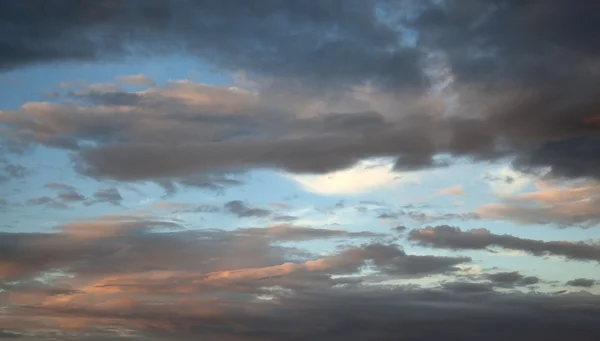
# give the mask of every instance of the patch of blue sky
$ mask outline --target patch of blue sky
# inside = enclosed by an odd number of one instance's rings
[[[36,65],[12,70],[3,74],[0,79],[0,84],[4,90],[0,93],[0,106],[3,110],[16,109],[25,102],[34,101],[47,101],[53,98],[48,93],[59,89],[61,84],[68,84],[68,82],[81,81],[88,83],[113,83],[117,77],[130,75],[141,74],[145,75],[160,85],[170,80],[183,79],[211,84],[232,84],[232,78],[230,74],[222,72],[218,72],[212,67],[195,59],[179,56],[157,57],[140,59],[131,57],[119,61],[107,62],[89,62],[57,63],[50,65]]]

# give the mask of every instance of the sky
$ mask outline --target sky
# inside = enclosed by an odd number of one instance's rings
[[[598,2],[557,0],[329,0],[325,1],[157,0],[1,0],[0,11],[0,339],[41,340],[228,340],[465,340],[596,340],[600,331],[600,59]]]

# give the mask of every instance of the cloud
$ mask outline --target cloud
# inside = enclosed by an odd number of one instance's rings
[[[264,228],[248,228],[235,230],[235,233],[241,235],[263,237],[273,240],[282,241],[303,241],[316,239],[333,238],[367,238],[382,237],[386,235],[372,232],[349,232],[345,230],[340,230],[324,229],[300,226],[286,225],[276,225]]]
[[[252,208],[245,205],[242,201],[238,200],[233,200],[235,201],[230,201],[224,204],[223,207],[225,210],[239,217],[252,217],[263,218],[268,216],[272,214],[272,211],[266,209],[258,208]]]
[[[503,203],[487,204],[480,207],[477,211],[482,217],[490,219],[501,219],[510,220],[520,224],[554,224],[562,226],[571,226],[576,225],[584,227],[594,227],[600,218],[600,212],[597,208],[600,197],[600,187],[594,184],[573,187],[564,186],[540,188],[538,191],[522,193],[518,195],[506,198]]]
[[[283,247],[275,242],[340,236],[346,238],[353,234],[345,231],[287,226],[261,229],[253,228],[228,231],[211,229],[185,230],[167,220],[130,219],[77,222],[61,225],[54,233],[3,233],[0,237],[0,288],[11,303],[0,312],[0,317],[25,339],[35,339],[47,335],[68,335],[84,340],[125,338],[114,331],[124,327],[130,335],[142,335],[147,339],[212,337],[223,339],[252,340],[258,335],[263,338],[291,339],[330,335],[336,339],[352,340],[357,335],[391,340],[389,333],[395,331],[409,334],[424,340],[441,337],[449,333],[469,339],[504,340],[509,334],[498,335],[496,326],[503,330],[517,326],[512,336],[552,338],[570,332],[575,325],[583,336],[588,331],[592,340],[599,322],[592,313],[600,307],[600,300],[593,294],[524,294],[517,288],[534,284],[535,278],[512,272],[488,274],[489,283],[444,283],[430,287],[381,284],[379,279],[399,281],[441,275],[456,279],[472,261],[469,257],[407,254],[399,245],[377,242],[355,245],[342,245],[331,253],[316,255],[297,249]],[[363,268],[376,275],[374,284],[363,272]],[[517,289],[509,293],[495,292],[496,287]],[[360,328],[354,329],[349,321],[361,321]]]
[[[519,191],[533,181],[533,177],[529,175],[521,173],[509,167],[503,167],[485,174],[487,175],[483,178],[487,181],[490,188],[494,194],[502,197],[511,195]]]
[[[486,275],[485,277],[493,283],[497,285],[505,287],[524,286],[536,284],[540,281],[538,277],[534,276],[525,276],[516,271],[511,272],[500,272]]]
[[[595,285],[596,281],[592,279],[581,278],[577,278],[566,282],[565,285],[576,287],[582,287],[589,288]]]
[[[26,204],[32,206],[40,206],[44,205],[48,208],[61,209],[67,209],[71,208],[70,204],[86,201],[86,197],[82,194],[73,186],[67,184],[54,182],[44,185],[44,187],[58,192],[55,197],[43,196],[35,198],[31,198],[26,201]]]
[[[9,164],[4,167],[4,170],[9,177],[14,178],[21,179],[25,177],[27,175],[28,171],[24,166],[16,164]]]
[[[591,1],[448,0],[444,1],[331,0],[325,1],[191,1],[43,1],[0,1],[0,71],[29,71],[32,66],[76,65],[164,56],[186,56],[224,76],[243,71],[231,85],[212,85],[177,79],[158,85],[142,74],[124,76],[106,84],[78,82],[63,85],[48,102],[27,102],[19,107],[0,111],[0,150],[3,160],[41,145],[71,155],[75,170],[96,180],[149,181],[160,185],[168,196],[185,187],[208,189],[215,194],[244,182],[240,175],[252,169],[274,169],[314,193],[342,195],[361,194],[420,177],[415,171],[447,166],[457,162],[511,161],[514,169],[500,168],[485,176],[500,201],[473,212],[442,212],[430,207],[399,207],[362,203],[362,213],[423,224],[443,220],[500,219],[523,223],[595,226],[600,158],[599,86],[598,3]],[[600,262],[600,246],[593,242],[547,241],[439,225],[402,232],[412,243],[444,253],[410,254],[402,248],[398,233],[386,241],[372,233],[287,225],[234,229],[196,229],[184,222],[146,213],[105,215],[97,220],[62,222],[49,231],[17,216],[20,225],[37,232],[0,232],[0,302],[1,338],[102,341],[130,339],[151,340],[399,340],[596,340],[600,334],[600,297],[592,293],[559,289],[596,289],[586,277],[576,277],[544,293],[546,282],[536,276],[509,269],[488,273],[459,251],[506,249],[538,256]],[[222,204],[157,205],[159,213],[228,213],[234,218],[263,218],[269,223],[295,218],[283,208],[253,206],[239,199]],[[53,183],[25,203],[66,209],[85,197],[73,185]],[[124,199],[117,187],[102,187],[83,202],[121,204]],[[582,178],[590,181],[521,192],[536,178],[566,180]],[[0,182],[23,178],[16,163],[2,163]],[[298,242],[321,239],[333,249],[314,254]],[[385,165],[370,163],[379,158],[390,159]],[[455,195],[463,192],[455,187],[444,192]],[[132,92],[130,85],[145,87]]]
[[[94,200],[88,202],[88,204],[103,203],[110,203],[116,206],[120,206],[123,199],[120,193],[117,188],[112,187],[108,188],[98,189],[93,195]]]
[[[454,186],[442,189],[438,191],[438,194],[443,195],[459,196],[463,196],[465,193],[464,187],[461,185],[456,185]]]
[[[118,77],[118,81],[129,85],[144,86],[154,86],[155,82],[151,80],[148,76],[141,74],[136,74],[134,75],[122,76]]]
[[[285,174],[284,176],[289,178],[299,183],[307,190],[314,193],[333,195],[350,195],[363,193],[395,185],[417,180],[419,177],[415,174],[404,174],[400,175],[393,171],[393,163],[383,163],[375,161],[363,161],[347,169],[319,175],[305,175]]]
[[[30,172],[28,169],[21,165],[17,164],[6,164],[0,171],[0,184],[7,182],[11,180],[20,179],[24,179]],[[2,155],[0,153],[0,161]]]
[[[599,52],[587,42],[598,25],[581,34],[573,23],[594,12],[596,5],[550,1],[541,12],[538,4],[518,5],[510,1],[456,2],[443,6],[433,1],[418,7],[409,0],[397,2],[377,1],[352,1],[341,6],[337,1],[296,5],[266,4],[258,6],[242,4],[220,7],[205,1],[167,4],[151,0],[142,5],[107,3],[62,5],[42,17],[37,14],[44,5],[34,2],[17,5],[1,5],[8,26],[26,33],[8,35],[5,43],[13,53],[0,60],[0,68],[11,69],[39,63],[98,60],[133,55],[140,49],[155,56],[177,51],[212,63],[223,71],[246,70],[252,90],[180,81],[138,92],[127,92],[114,85],[90,85],[71,91],[72,103],[28,103],[17,110],[1,112],[0,121],[9,128],[2,136],[21,150],[33,142],[78,151],[79,170],[88,175],[126,180],[179,178],[202,172],[217,172],[229,169],[274,168],[288,172],[325,174],[343,170],[374,157],[395,158],[394,171],[405,171],[446,165],[434,156],[490,160],[511,156],[516,167],[526,173],[546,169],[550,176],[597,177],[597,95],[594,84],[599,80],[595,61]],[[380,185],[388,176],[383,173],[360,182],[360,189]],[[332,191],[359,191],[332,182]],[[408,29],[418,38],[413,44],[404,44]],[[508,188],[494,191],[514,191],[520,181],[516,181]],[[94,147],[82,148],[84,142],[93,142]]]
[[[477,220],[481,218],[479,214],[474,212],[448,213],[429,213],[423,210],[413,208],[412,206],[396,211],[395,210],[383,209],[378,211],[378,219],[394,219],[407,218],[420,223],[430,223],[438,221],[451,220],[458,220],[462,221]]]
[[[27,200],[27,204],[30,205],[35,206],[47,204],[53,202],[53,199],[47,196],[43,196],[43,197],[32,198]]]
[[[273,290],[275,298],[269,300],[227,299],[212,300],[188,294],[184,300],[178,299],[153,302],[142,298],[123,299],[116,293],[110,298],[92,292],[72,297],[68,301],[49,300],[36,309],[13,309],[14,314],[6,318],[16,332],[26,329],[35,336],[48,331],[46,319],[50,318],[63,329],[86,340],[101,336],[108,340],[123,337],[111,331],[116,326],[124,327],[139,335],[154,339],[176,334],[182,341],[199,337],[238,340],[252,340],[258,337],[285,340],[322,335],[334,340],[358,340],[368,336],[383,340],[396,340],[399,333],[417,340],[432,340],[454,335],[466,340],[503,340],[511,336],[528,339],[563,340],[577,330],[580,340],[593,340],[598,330],[597,321],[598,297],[594,295],[570,294],[561,295],[510,293],[501,294],[490,290],[457,290],[457,285],[436,289],[428,289],[400,287],[381,290],[351,285],[344,288],[318,287],[308,291],[291,292]],[[165,291],[161,297],[179,297]],[[37,314],[45,316],[33,320],[28,318]]]
[[[12,54],[4,56],[0,61],[0,69],[10,69],[43,62],[84,61],[129,56],[133,44],[154,55],[167,55],[176,52],[187,54],[223,68],[261,70],[265,75],[300,78],[306,83],[321,84],[360,83],[368,81],[399,87],[422,81],[418,66],[418,52],[398,45],[399,29],[378,21],[376,15],[377,3],[353,1],[340,8],[341,1],[324,4],[315,3],[296,5],[269,3],[257,6],[235,1],[226,6],[215,5],[207,1],[186,1],[182,3],[165,3],[158,1],[150,1],[140,5],[126,3],[60,4],[52,12],[42,16],[37,12],[47,8],[42,3],[3,4],[1,10],[11,29],[24,32],[23,41],[6,37],[6,46],[14,46]],[[293,45],[289,40],[289,34],[283,32],[295,32]],[[102,33],[98,39],[89,38],[92,32]],[[338,35],[332,36],[326,35],[334,26]],[[44,29],[44,38],[35,34]],[[288,61],[283,64],[275,55]],[[73,20],[75,16],[86,20]]]
[[[560,256],[570,260],[591,261],[600,261],[600,245],[592,243],[560,241],[546,241],[521,238],[505,234],[504,235],[494,234],[486,229],[476,229],[463,231],[459,228],[446,225],[430,227],[412,230],[409,234],[409,240],[413,241],[423,246],[435,248],[444,248],[458,250],[485,250],[493,246],[499,247],[507,249],[523,251],[536,256]]]

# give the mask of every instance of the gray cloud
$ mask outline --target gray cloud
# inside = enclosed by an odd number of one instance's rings
[[[23,166],[18,164],[6,164],[0,171],[0,184],[13,180],[18,179],[24,179],[29,172],[29,170]],[[2,156],[0,153],[0,160]],[[0,134],[1,136],[1,131]]]
[[[481,219],[480,214],[473,212],[451,213],[428,213],[422,210],[410,209],[403,209],[398,211],[392,210],[379,210],[378,218],[383,219],[391,219],[408,218],[420,223],[430,223],[438,221],[453,220],[465,221]]]
[[[114,205],[119,206],[123,199],[120,193],[117,188],[111,187],[97,190],[93,195],[94,200],[88,203],[90,204],[99,203],[110,203]]]
[[[485,277],[493,283],[497,285],[505,287],[524,286],[536,284],[540,281],[538,277],[532,276],[525,276],[516,271],[510,272],[500,272],[486,275]]]
[[[3,36],[4,50],[12,52],[1,55],[0,67],[6,69],[30,64],[58,61],[81,61],[124,56],[139,46],[154,54],[167,54],[177,51],[215,63],[224,68],[255,70],[267,75],[282,77],[292,77],[315,84],[339,84],[371,81],[396,86],[421,82],[417,51],[400,47],[398,42],[401,36],[399,30],[377,19],[377,2],[349,1],[310,2],[301,4],[285,4],[278,1],[268,1],[262,4],[251,4],[236,0],[217,5],[209,1],[187,1],[172,3],[157,1],[134,3],[100,2],[79,4],[71,1],[50,6],[41,2],[1,4],[2,19],[10,29]],[[103,33],[96,39],[90,37],[93,32]]]
[[[54,201],[55,200],[47,196],[43,196],[43,197],[32,198],[27,200],[27,204],[30,205],[35,206],[42,205],[50,203]]]
[[[302,226],[284,225],[276,225],[265,228],[248,228],[235,230],[235,233],[241,235],[263,237],[274,240],[281,241],[304,241],[316,239],[333,238],[369,238],[382,237],[386,235],[372,232],[362,231],[364,232],[349,232],[345,230],[336,230],[316,228]]]
[[[60,192],[57,196],[60,200],[67,202],[74,202],[83,201],[87,198],[81,194],[75,191],[69,190],[71,191],[64,191]]]
[[[581,278],[577,278],[566,282],[565,285],[576,287],[579,287],[590,288],[596,284],[596,281],[592,279]]]
[[[523,251],[536,256],[561,256],[571,260],[592,261],[600,261],[600,245],[591,243],[560,241],[547,241],[521,238],[505,234],[504,235],[494,234],[486,229],[475,229],[462,232],[461,228],[444,225],[412,230],[409,234],[409,239],[423,246],[437,248],[445,248],[457,250],[462,249],[481,250],[485,250],[490,247],[495,246],[507,249]]]
[[[169,304],[146,301],[142,299],[114,300],[104,306],[85,306],[87,295],[80,295],[65,304],[49,302],[42,308],[13,308],[13,315],[8,318],[14,330],[24,330],[29,316],[41,315],[61,319],[87,318],[79,327],[81,331],[72,331],[83,340],[94,340],[93,335],[103,335],[106,340],[123,338],[109,332],[114,325],[125,326],[151,340],[168,337],[178,340],[191,340],[198,337],[238,340],[275,339],[292,340],[321,337],[333,340],[359,340],[369,337],[381,340],[398,340],[398,335],[415,340],[435,340],[451,335],[468,341],[482,340],[499,341],[511,337],[557,341],[567,339],[576,331],[579,340],[593,341],[599,331],[597,314],[599,301],[597,296],[570,294],[563,295],[510,293],[504,294],[482,290],[475,295],[472,290],[462,292],[455,287],[438,289],[414,289],[402,287],[380,290],[349,285],[344,289],[323,287],[286,295],[275,292],[275,301],[259,302],[241,299],[209,300],[186,294],[186,299]],[[49,329],[44,327],[43,320],[36,319],[28,324],[27,330],[35,336]],[[155,309],[158,303],[161,309]]]
[[[534,2],[522,6],[508,0],[475,2],[450,1],[445,6],[432,2],[418,4],[408,1],[309,2],[297,5],[268,2],[257,6],[233,1],[223,6],[201,1],[167,4],[151,1],[141,4],[77,4],[59,11],[60,5],[40,18],[36,8],[43,9],[43,4],[3,5],[7,23],[23,33],[17,42],[13,33],[5,37],[15,55],[5,55],[2,63],[6,69],[30,63],[66,60],[86,60],[121,55],[130,50],[118,36],[128,36],[128,41],[155,54],[178,49],[217,63],[221,68],[245,69],[261,83],[262,98],[247,101],[236,111],[262,115],[214,116],[219,106],[205,107],[203,113],[191,116],[190,103],[166,96],[167,92],[153,91],[151,96],[98,87],[72,92],[78,100],[100,103],[102,108],[87,108],[73,104],[41,108],[30,105],[20,109],[20,114],[3,113],[3,122],[14,128],[7,135],[24,143],[33,141],[63,148],[78,148],[81,141],[98,140],[96,147],[80,153],[80,169],[87,174],[128,180],[187,176],[191,174],[233,168],[275,167],[296,172],[324,172],[344,168],[363,158],[374,156],[397,156],[396,169],[403,170],[446,165],[433,157],[441,153],[483,160],[516,155],[516,167],[533,170],[539,166],[551,166],[553,175],[574,177],[597,176],[595,149],[598,126],[596,117],[598,72],[595,62],[599,50],[581,42],[592,36],[579,31],[574,23],[594,12],[595,5],[586,3],[568,4],[552,0],[542,6]],[[348,100],[341,113],[360,107],[361,115],[329,115],[291,124],[273,106],[299,112],[311,107],[308,103],[331,103],[335,97]],[[446,94],[456,94],[459,115],[442,115],[448,108],[422,90],[424,74],[450,74]],[[372,100],[372,105],[356,106],[349,90],[368,81],[383,99]],[[141,119],[136,115],[110,115],[126,106],[178,114]],[[35,109],[45,111],[45,120],[34,126],[21,118]],[[416,42],[411,46],[399,44],[407,28],[415,30]],[[166,131],[156,134],[151,123],[165,118],[175,125],[162,125]],[[104,32],[109,39],[88,40],[89,31]],[[92,19],[81,21],[63,18],[64,12]],[[203,128],[189,123],[200,120],[216,125]],[[389,97],[397,97],[399,88],[402,99],[385,104]],[[171,87],[193,87],[188,81]],[[283,138],[288,132],[296,132],[296,138]],[[432,80],[434,87],[447,80]],[[90,109],[95,115],[77,114]],[[442,57],[432,60],[430,51]],[[593,24],[587,34],[599,29]],[[277,98],[266,105],[265,98]],[[65,124],[49,124],[57,119]],[[191,142],[184,148],[179,141]],[[162,98],[154,102],[149,97]]]
[[[319,256],[270,243],[279,240],[298,240],[308,236],[323,237],[332,234],[320,229],[282,229],[272,238],[264,236],[270,229],[161,231],[181,228],[172,222],[145,220],[103,220],[64,224],[55,233],[3,233],[0,237],[0,288],[11,296],[11,304],[0,311],[0,318],[25,339],[41,339],[62,335],[87,340],[129,338],[114,332],[117,326],[150,340],[157,339],[191,340],[200,337],[239,340],[271,339],[290,340],[319,337],[337,340],[352,340],[367,337],[395,340],[400,331],[416,340],[436,339],[450,334],[468,340],[504,340],[507,336],[560,340],[575,328],[580,338],[592,340],[598,333],[597,311],[600,307],[600,301],[596,295],[499,293],[493,288],[533,284],[533,280],[517,273],[490,274],[491,284],[471,283],[444,283],[438,288],[426,289],[415,286],[362,285],[370,278],[359,274],[365,267],[386,279],[398,280],[441,274],[453,276],[470,258],[408,254],[396,244],[375,243],[341,247],[333,253]],[[54,274],[41,282],[35,279],[50,272]]]
[[[6,172],[9,177],[14,178],[21,179],[25,177],[27,175],[28,171],[24,166],[16,164],[9,164],[4,167],[4,171]]]
[[[223,207],[225,210],[239,217],[254,217],[263,218],[268,216],[272,214],[272,211],[266,209],[258,208],[253,208],[248,206],[239,200],[233,200],[235,201],[230,201],[224,204]]]

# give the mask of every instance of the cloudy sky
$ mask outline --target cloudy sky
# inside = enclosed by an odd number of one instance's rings
[[[0,339],[109,341],[116,340],[229,340],[233,341],[326,340],[596,340],[600,332],[600,155],[600,3],[593,1],[543,0],[170,0],[0,0]]]

